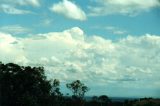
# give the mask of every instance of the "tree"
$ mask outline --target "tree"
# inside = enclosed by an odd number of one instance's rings
[[[62,96],[62,93],[60,91],[60,81],[58,79],[54,79],[51,86],[52,86],[51,93],[52,95],[57,96]]]
[[[11,63],[6,64],[0,63],[0,105],[3,106],[41,106],[46,105],[45,102],[45,101],[50,95],[51,86],[50,81],[46,80],[46,78],[44,74],[44,68],[42,67],[34,67],[26,66],[26,67]]]
[[[101,106],[103,106],[103,104],[106,106],[107,106],[109,102],[111,102],[109,98],[107,98],[109,97],[105,95],[101,95],[101,97],[100,95],[98,99],[101,104]]]
[[[75,80],[77,81],[74,81],[71,83],[66,84],[67,88],[71,90],[73,94],[73,96],[80,98],[83,98],[85,94],[89,89],[89,88],[82,83],[81,84],[80,80]]]
[[[51,101],[52,105],[57,106],[61,106],[63,104],[64,100],[63,95],[60,91],[60,81],[58,79],[54,79],[52,82],[51,87],[52,85],[51,94]]]

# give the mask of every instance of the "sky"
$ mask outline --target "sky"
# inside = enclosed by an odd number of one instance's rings
[[[160,97],[160,0],[22,0],[0,0],[0,61],[5,63],[12,62],[26,66],[28,65],[33,66],[45,66],[45,73],[48,79],[60,79],[62,86],[62,90],[64,94],[69,92],[65,87],[66,83],[79,79],[91,89],[86,95],[100,95],[104,94],[109,96],[130,97]]]

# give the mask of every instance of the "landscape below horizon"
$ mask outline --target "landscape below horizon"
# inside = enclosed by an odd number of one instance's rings
[[[60,82],[59,88],[64,95],[74,95],[72,90],[67,88],[66,84],[75,81],[82,81],[87,87],[85,95],[87,97],[106,95],[114,99],[124,100],[123,98],[129,99],[134,98],[160,98],[160,0],[22,0],[0,0],[0,65],[3,66],[12,65],[17,67],[21,67],[24,72],[23,66],[26,67],[44,67],[44,74],[46,77],[46,81],[52,81],[57,78]],[[0,79],[7,79],[4,72],[10,73],[11,70],[0,67]],[[11,75],[13,77],[8,77],[9,80],[16,78]],[[21,82],[21,78],[16,83],[20,82]],[[0,85],[4,82],[1,80]]]

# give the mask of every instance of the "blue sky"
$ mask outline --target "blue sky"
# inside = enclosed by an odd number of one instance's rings
[[[160,71],[159,73],[160,65],[160,23],[160,4],[159,0],[84,0],[86,1],[78,0],[23,0],[23,2],[20,0],[0,0],[0,60],[4,62],[14,62],[21,65],[44,66],[46,69],[46,74],[49,79],[56,78],[60,79],[63,84],[67,82],[75,80],[78,78],[87,84],[91,89],[88,93],[88,95],[96,95],[107,94],[110,96],[148,96],[159,97],[160,93]],[[65,88],[62,92],[67,92]]]

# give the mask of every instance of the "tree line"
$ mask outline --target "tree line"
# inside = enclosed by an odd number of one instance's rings
[[[45,77],[44,71],[45,71],[43,67],[42,67],[20,66],[20,65],[12,63],[2,64],[4,63],[0,62],[0,106],[73,106],[84,105],[85,101],[84,99],[85,93],[90,90],[89,89],[86,85],[79,80],[74,81],[70,83],[67,83],[66,86],[73,94],[70,98],[70,96],[63,96],[63,95],[60,90],[60,81],[57,79],[51,80],[47,80],[46,75]]]
[[[47,79],[44,72],[45,71],[43,67],[41,67],[21,66],[17,64],[11,63],[3,64],[5,63],[0,62],[0,106],[125,106],[129,105],[131,106],[133,105],[129,103],[131,102],[122,103],[118,102],[113,102],[105,95],[99,96],[93,96],[91,100],[89,101],[85,100],[84,95],[85,97],[85,93],[89,91],[90,89],[83,83],[79,80],[76,80],[70,83],[67,83],[66,86],[72,93],[72,96],[66,96],[61,93],[60,88],[60,81],[57,79],[51,80],[47,80]]]

